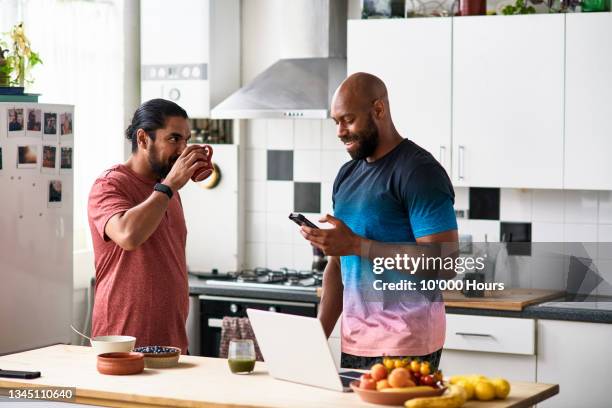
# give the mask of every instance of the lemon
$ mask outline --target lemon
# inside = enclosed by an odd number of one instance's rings
[[[457,384],[458,382],[466,379],[465,376],[457,375],[453,376],[449,379],[450,384]]]
[[[465,391],[467,400],[471,400],[474,396],[475,388],[473,384],[464,379],[465,380],[460,380],[455,384],[461,386]]]
[[[496,391],[494,386],[488,381],[480,380],[475,384],[474,391],[476,398],[481,401],[486,401],[493,400],[496,395]]]
[[[497,378],[490,381],[494,388],[496,397],[500,399],[506,399],[510,391],[510,385],[508,381],[502,378]]]

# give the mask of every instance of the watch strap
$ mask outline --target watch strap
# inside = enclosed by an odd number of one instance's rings
[[[171,199],[173,195],[173,193],[172,189],[168,186],[164,184],[160,183],[156,183],[154,187],[154,191],[156,191],[164,193],[168,196],[169,199]]]

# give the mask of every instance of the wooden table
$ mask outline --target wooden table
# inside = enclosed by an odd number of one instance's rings
[[[327,407],[343,408],[370,407],[376,406],[361,401],[356,394],[337,392],[276,380],[269,376],[263,363],[257,363],[255,371],[252,375],[234,375],[230,373],[225,359],[185,356],[181,356],[180,367],[160,370],[146,369],[142,374],[129,376],[110,376],[99,374],[96,369],[96,357],[90,347],[58,345],[0,357],[0,368],[10,370],[41,371],[43,377],[33,380],[21,380],[0,378],[0,387],[31,387],[35,386],[76,387],[76,402],[96,405],[126,407],[159,406],[190,407],[306,407],[316,408]],[[469,401],[464,408],[492,408],[527,407],[557,394],[559,389],[558,385],[515,382],[511,384],[512,390],[509,398],[503,401],[485,402]]]

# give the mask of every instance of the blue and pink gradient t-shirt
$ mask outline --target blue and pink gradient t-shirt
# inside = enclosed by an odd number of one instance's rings
[[[444,169],[428,152],[406,138],[390,152],[380,159],[370,163],[365,160],[352,160],[343,165],[335,179],[333,191],[334,215],[345,223],[355,234],[380,242],[415,244],[417,238],[458,228],[454,211],[454,193],[452,185]],[[342,279],[344,286],[342,324],[342,352],[360,356],[419,356],[429,354],[441,348],[445,337],[445,308],[439,293],[424,294],[412,291],[380,291],[372,295],[373,281],[382,278],[386,281],[411,280],[417,282],[423,279],[396,271],[386,271],[381,275],[374,274],[371,260],[358,256],[341,256]]]

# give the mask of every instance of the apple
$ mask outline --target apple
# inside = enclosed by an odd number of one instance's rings
[[[391,388],[391,387],[387,379],[383,379],[376,382],[376,389],[379,391],[386,388]]]
[[[386,368],[383,364],[379,363],[374,365],[373,365],[370,370],[370,374],[372,379],[376,381],[382,380],[386,378],[388,373]]]
[[[411,379],[410,374],[406,368],[401,367],[395,369],[389,374],[388,379],[389,384],[394,388],[400,388],[407,387],[412,382]]]
[[[358,386],[362,389],[372,390],[376,390],[377,388],[377,383],[371,378],[363,378],[363,375]]]

